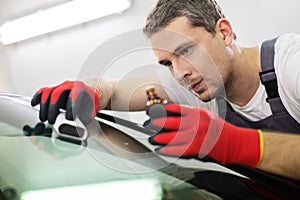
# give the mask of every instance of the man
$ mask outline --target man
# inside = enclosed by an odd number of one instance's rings
[[[177,81],[193,93],[204,102],[216,101],[223,116],[227,122],[205,109],[198,107],[191,107],[179,104],[154,105],[147,112],[150,118],[145,124],[145,128],[156,130],[156,133],[148,140],[153,144],[158,146],[157,152],[164,155],[186,157],[199,157],[208,156],[223,164],[234,163],[242,164],[257,168],[288,177],[300,180],[300,161],[298,157],[300,150],[300,135],[287,133],[300,133],[300,93],[299,80],[300,70],[298,66],[300,62],[300,36],[293,34],[287,34],[279,37],[263,46],[245,48],[238,43],[234,32],[229,21],[225,17],[219,5],[213,0],[160,0],[149,15],[144,28],[144,32],[149,38],[155,54],[160,64],[166,66]],[[32,99],[32,106],[40,104],[40,120],[54,123],[60,108],[67,109],[66,117],[72,120],[76,115],[85,123],[89,123],[99,109],[132,110],[138,110],[145,109],[145,83],[160,82],[164,87],[156,84],[155,89],[161,97],[175,103],[178,99],[171,98],[170,92],[165,88],[173,87],[160,76],[154,74],[142,78],[131,80],[109,81],[94,79],[87,79],[85,83],[78,81],[67,81],[57,86],[40,89]],[[228,110],[223,110],[222,106],[225,99]],[[137,90],[137,85],[142,85]]]

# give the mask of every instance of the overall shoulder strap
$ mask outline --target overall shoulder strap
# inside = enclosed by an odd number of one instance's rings
[[[262,72],[259,73],[260,77],[262,83],[265,87],[267,95],[267,99],[266,100],[270,105],[272,112],[273,113],[277,113],[285,111],[285,108],[280,98],[278,90],[277,78],[275,73],[274,64],[274,60],[275,50],[274,46],[276,42],[277,38],[274,39],[265,41],[264,41],[261,48],[261,52],[260,58],[261,60]]]

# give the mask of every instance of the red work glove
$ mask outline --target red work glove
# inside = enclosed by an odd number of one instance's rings
[[[74,120],[77,115],[82,122],[82,123],[87,124],[91,122],[95,116],[99,109],[100,105],[100,94],[99,90],[93,87],[87,85],[80,81],[66,81],[61,84],[53,87],[45,87],[38,90],[34,95],[32,99],[31,104],[33,107],[40,103],[40,110],[39,117],[41,121],[46,121],[47,119],[50,124],[54,124],[57,117],[60,112],[59,109],[66,110],[66,118],[70,120]]]
[[[238,127],[227,122],[215,115],[201,108],[194,108],[177,104],[160,105],[156,104],[149,108],[148,113],[150,120],[146,128],[156,130],[156,134],[149,138],[150,143],[162,146],[155,150],[161,154],[170,156],[191,157],[203,158],[207,156],[223,164],[230,164],[234,163],[247,165],[252,167],[256,167],[260,161],[262,157],[263,140],[261,131],[259,130]]]

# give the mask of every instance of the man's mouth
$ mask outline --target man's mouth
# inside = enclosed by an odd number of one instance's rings
[[[195,92],[199,91],[199,90],[201,86],[201,84],[203,80],[200,81],[196,83],[191,85],[191,89]]]

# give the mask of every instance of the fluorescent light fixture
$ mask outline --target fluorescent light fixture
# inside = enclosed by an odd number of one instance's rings
[[[105,16],[116,13],[119,13],[128,9],[131,5],[131,0],[74,0],[55,7],[39,11],[33,14],[20,18],[10,21],[4,23],[0,28],[0,40],[2,44],[6,45],[37,36],[55,31],[61,29],[79,24],[86,22]]]
[[[95,184],[79,186],[66,187],[50,189],[39,190],[35,191],[30,191],[26,192],[21,195],[21,200],[64,200],[68,199],[77,200],[92,200],[107,199],[118,200],[122,199],[139,200],[157,200],[162,199],[163,192],[161,186],[157,181],[149,179],[144,180],[135,180],[125,181],[111,182],[100,184]]]

